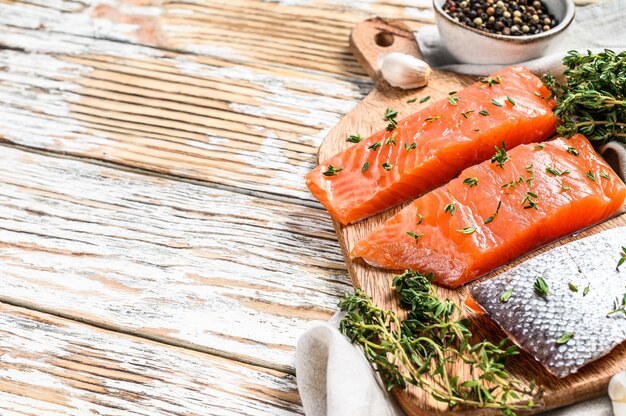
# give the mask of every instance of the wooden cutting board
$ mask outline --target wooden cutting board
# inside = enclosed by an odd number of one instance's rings
[[[377,61],[379,55],[391,52],[402,52],[418,57],[422,57],[413,35],[402,22],[375,18],[359,23],[352,32],[350,42],[352,51],[374,81],[375,86],[371,93],[331,130],[319,150],[319,162],[323,161],[349,147],[346,137],[351,134],[360,134],[366,137],[385,127],[382,117],[386,108],[391,107],[399,112],[399,118],[403,118],[429,104],[407,103],[407,99],[431,95],[431,101],[447,96],[449,91],[458,90],[476,81],[476,78],[434,70],[428,86],[418,90],[406,91],[390,87],[379,75]],[[581,369],[579,373],[561,380],[551,375],[527,353],[509,361],[511,373],[519,377],[536,381],[543,392],[533,413],[574,403],[606,394],[608,382],[612,376],[626,367],[626,345],[622,345],[607,356]],[[398,309],[397,300],[390,282],[395,274],[366,265],[361,259],[351,260],[349,254],[355,243],[403,207],[398,207],[347,227],[333,221],[353,285],[366,291],[380,307]],[[416,387],[411,386],[405,390],[394,389],[394,393],[403,409],[410,415],[454,414],[471,415],[495,415],[501,412],[486,409],[470,410],[448,409],[446,405],[436,401]],[[626,225],[626,213],[610,220],[536,251],[485,277],[489,278],[537,254],[559,245],[609,228]],[[473,330],[483,337],[498,340],[506,336],[489,318],[473,316]],[[469,289],[465,287],[455,290],[438,288],[439,296],[464,301]]]

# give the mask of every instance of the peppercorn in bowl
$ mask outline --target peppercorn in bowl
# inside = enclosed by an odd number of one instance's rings
[[[574,18],[575,8],[573,0],[433,0],[436,20],[441,38],[451,55],[462,63],[481,64],[513,64],[540,57],[549,46],[557,42]]]

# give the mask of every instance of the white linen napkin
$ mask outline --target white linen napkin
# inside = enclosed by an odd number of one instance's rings
[[[316,325],[300,337],[296,350],[296,369],[298,386],[306,416],[405,416],[403,412],[387,392],[360,349],[352,344],[337,329],[341,315],[337,314],[327,323]],[[626,0],[609,0],[578,10],[575,19],[562,42],[549,48],[546,56],[521,64],[528,67],[536,74],[551,73],[558,76],[563,70],[562,59],[566,51],[573,49],[597,51],[606,48],[621,50],[626,49],[626,32],[623,28],[623,23],[626,19]],[[469,65],[456,62],[445,49],[440,40],[436,27],[428,26],[420,30],[416,36],[424,56],[431,66],[462,73],[477,75],[487,75],[502,68],[498,66]],[[543,416],[613,416],[611,400],[608,396],[541,414]],[[612,143],[599,149],[622,177],[626,180],[626,146]]]

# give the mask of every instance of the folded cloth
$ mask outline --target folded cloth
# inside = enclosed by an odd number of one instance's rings
[[[563,70],[562,59],[565,53],[570,50],[578,50],[583,51],[590,50],[597,52],[606,48],[622,52],[626,47],[626,32],[623,28],[623,23],[626,18],[626,0],[605,0],[595,5],[577,9],[575,18],[560,40],[550,46],[543,57],[521,63],[535,73],[539,75],[550,73],[556,75],[561,74]],[[483,65],[467,64],[456,61],[447,51],[440,38],[436,26],[425,26],[415,34],[425,59],[431,66],[460,73],[475,75],[487,75],[500,69],[506,65]]]

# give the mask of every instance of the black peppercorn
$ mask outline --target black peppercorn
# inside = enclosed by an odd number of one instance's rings
[[[484,31],[509,36],[534,35],[551,29],[559,23],[553,17],[543,3],[544,0],[448,0],[443,4],[444,11],[454,19],[464,25]]]

